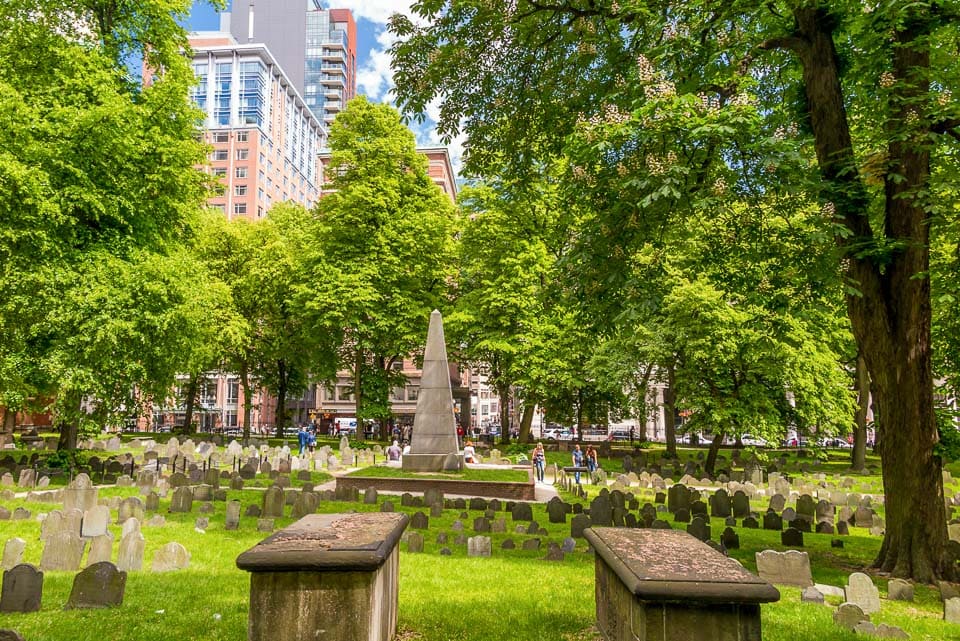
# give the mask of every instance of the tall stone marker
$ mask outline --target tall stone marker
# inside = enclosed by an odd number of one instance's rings
[[[402,469],[427,472],[460,470],[462,466],[457,437],[454,409],[444,335],[442,317],[439,311],[435,310],[431,313],[425,349],[422,375],[409,452],[402,457]]]

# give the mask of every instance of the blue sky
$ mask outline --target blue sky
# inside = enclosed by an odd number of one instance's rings
[[[357,71],[358,92],[375,101],[392,102],[391,90],[394,86],[387,49],[393,41],[386,27],[389,17],[396,12],[409,14],[412,0],[328,0],[327,8],[347,8],[352,10],[357,26]],[[191,30],[200,31],[218,30],[219,18],[207,2],[195,1],[192,13],[186,26]],[[411,123],[419,145],[441,145],[434,126],[436,106],[427,109],[428,120],[421,124]],[[451,142],[449,148],[455,171],[459,172],[463,138]]]

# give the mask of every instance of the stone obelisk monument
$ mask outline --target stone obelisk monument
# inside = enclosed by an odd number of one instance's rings
[[[424,355],[424,360],[419,393],[411,439],[410,451],[402,456],[402,469],[414,471],[456,471],[462,468],[462,458],[459,453],[454,409],[441,313],[435,309],[431,314]]]

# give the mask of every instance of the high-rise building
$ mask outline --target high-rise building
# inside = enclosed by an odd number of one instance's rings
[[[234,0],[231,13],[222,15],[221,30],[230,32],[239,43],[262,43],[268,47],[317,118],[329,125],[349,100],[356,96],[356,25],[349,9],[324,9],[321,0]]]
[[[256,218],[263,217],[274,203],[290,200],[311,208],[318,198],[320,186],[317,155],[326,138],[325,126],[311,111],[269,49],[263,44],[239,44],[227,33],[193,33],[190,39],[193,55],[193,68],[199,82],[191,89],[191,98],[206,114],[203,126],[203,135],[212,148],[208,168],[223,186],[221,192],[209,200],[210,206],[221,210],[230,218],[237,216]]]

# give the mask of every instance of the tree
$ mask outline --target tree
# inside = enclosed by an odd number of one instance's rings
[[[181,356],[180,338],[156,334],[159,320],[189,330],[196,297],[170,280],[168,269],[185,262],[175,249],[189,235],[206,192],[207,178],[194,167],[203,162],[204,148],[194,138],[196,114],[185,98],[193,76],[181,52],[186,32],[175,21],[188,7],[178,0],[141,6],[108,2],[69,5],[38,0],[12,0],[0,8],[0,125],[0,206],[5,214],[0,224],[0,355],[0,385],[4,399],[49,405],[63,429],[60,447],[74,447],[79,422],[92,410],[103,418],[132,411],[136,389],[155,389]],[[162,70],[148,88],[141,87],[126,67],[129,54],[138,54],[151,67]],[[113,301],[128,301],[129,309],[113,309]],[[167,310],[153,306],[169,297]],[[102,314],[109,309],[118,312],[109,318]]]
[[[821,227],[834,237],[837,261],[846,280],[846,307],[856,341],[876,388],[887,513],[887,530],[875,566],[896,575],[926,581],[955,574],[944,560],[946,530],[934,408],[930,328],[929,231],[932,218],[950,213],[931,200],[931,176],[951,181],[956,171],[931,173],[931,159],[952,166],[952,156],[936,153],[956,136],[957,117],[949,92],[955,89],[958,66],[948,53],[955,42],[957,16],[945,2],[891,3],[867,6],[838,2],[631,2],[607,4],[535,0],[516,3],[422,2],[414,7],[424,27],[395,15],[391,28],[402,38],[393,49],[400,105],[417,114],[435,97],[442,96],[440,130],[452,135],[465,122],[473,166],[480,170],[490,159],[507,157],[521,170],[544,144],[561,153],[578,119],[613,117],[632,121],[644,102],[700,100],[710,111],[758,104],[749,133],[760,140],[796,123],[796,154],[816,160],[816,177],[801,171],[762,173],[770,158],[732,156],[724,142],[745,130],[716,131],[713,155],[709,144],[699,147],[712,162],[722,162],[770,189],[779,183],[805,190],[821,204]],[[660,159],[660,163],[694,173],[705,166],[680,157]],[[624,164],[624,184],[630,183],[638,165]]]
[[[379,418],[384,439],[389,417],[389,390],[403,383],[392,365],[422,348],[427,320],[432,309],[444,307],[452,261],[453,209],[449,201],[428,176],[425,159],[417,153],[412,133],[403,126],[395,109],[359,98],[352,100],[332,125],[329,140],[331,156],[327,171],[334,191],[317,204],[310,238],[306,270],[316,278],[304,284],[297,298],[309,315],[308,326],[343,328],[340,366],[353,372],[357,419]]]
[[[540,326],[544,320],[543,295],[553,264],[544,239],[545,229],[553,215],[550,205],[541,198],[512,198],[504,185],[484,185],[465,189],[461,193],[462,231],[459,237],[459,269],[454,310],[447,318],[450,334],[460,345],[456,355],[488,374],[488,380],[498,392],[502,443],[510,443],[510,392],[523,380],[524,416],[530,418],[521,422],[520,442],[526,442],[537,396],[529,369],[536,350],[540,348]]]

